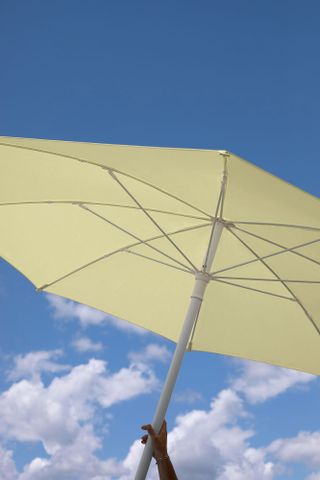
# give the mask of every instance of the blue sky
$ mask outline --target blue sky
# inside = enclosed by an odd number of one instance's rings
[[[0,6],[0,49],[2,64],[0,79],[0,134],[5,135],[112,143],[220,149],[230,150],[319,197],[320,170],[318,138],[320,104],[319,95],[320,2],[235,0],[218,1],[92,1],[2,0]],[[0,407],[0,478],[6,480],[75,480],[130,479],[141,448],[136,442],[141,424],[151,419],[174,345],[154,335],[131,329],[125,324],[72,303],[37,293],[29,282],[3,260],[0,264],[0,351],[2,368]],[[318,480],[320,476],[319,380],[299,373],[205,353],[187,353],[167,417],[173,458],[181,479],[257,480]]]

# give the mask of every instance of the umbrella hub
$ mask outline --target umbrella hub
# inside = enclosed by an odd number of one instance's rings
[[[195,274],[195,279],[196,279],[193,290],[191,296],[191,298],[196,298],[202,301],[207,285],[211,279],[210,275],[206,272],[200,271]]]

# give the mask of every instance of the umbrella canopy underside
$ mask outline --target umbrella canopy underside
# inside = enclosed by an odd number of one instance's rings
[[[194,282],[194,274],[201,269],[216,218],[223,222],[224,226],[201,311],[189,345],[190,350],[208,351],[261,361],[320,375],[320,203],[318,199],[230,153],[206,150],[142,147],[0,137],[0,253],[40,290],[59,295],[86,304],[150,330],[174,341],[178,339]]]

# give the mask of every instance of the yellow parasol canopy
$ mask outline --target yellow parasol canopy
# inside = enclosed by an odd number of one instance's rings
[[[219,221],[223,228],[213,263],[208,274],[208,284],[204,301],[188,342],[189,350],[209,351],[256,360],[320,375],[320,200],[232,154],[224,151],[145,147],[0,137],[0,252],[3,258],[25,275],[38,289],[72,299],[112,314],[177,342],[193,286],[195,272],[203,270],[203,262],[215,222]]]

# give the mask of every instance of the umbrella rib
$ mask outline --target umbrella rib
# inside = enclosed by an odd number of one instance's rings
[[[140,244],[144,244],[145,245],[180,265],[189,271],[192,272],[188,267],[179,261],[172,257],[168,255],[156,247],[153,246],[149,244],[145,241],[143,240],[139,237],[113,222],[82,204],[80,204],[79,207],[85,210],[109,224],[130,236],[135,239],[138,240]]]
[[[135,247],[142,244],[139,240],[138,242],[132,243],[120,248],[113,251],[105,254],[85,264],[49,283],[43,285],[37,288],[38,292],[39,291],[43,290],[53,285],[86,268],[98,262],[116,254],[125,251],[129,248]],[[187,227],[170,233],[169,235],[173,235],[202,228],[211,225],[212,224],[204,225],[203,224],[191,227]],[[157,235],[149,238],[144,241],[145,242],[156,240],[164,237],[161,235]]]
[[[266,238],[253,233],[239,227],[237,227],[236,225],[233,227],[240,231],[254,237],[276,246],[283,249],[286,249],[287,247],[283,245],[277,243]],[[320,262],[307,256],[302,253],[294,251],[290,252],[305,259],[306,259],[320,266]]]
[[[303,311],[314,327],[320,336],[320,331],[317,325],[312,317],[304,306],[298,298],[294,293],[275,271],[261,258],[259,258],[257,253],[245,242],[234,232],[227,226],[228,230],[254,255],[256,256],[258,260],[260,260],[265,267],[277,278],[292,296],[300,306]]]
[[[255,259],[244,262],[213,272],[210,273],[214,275],[237,268],[263,260],[267,258],[270,258],[288,252],[292,252],[296,249],[305,246],[320,242],[320,239],[315,239],[317,240],[314,240],[285,249],[279,252],[275,252],[261,257],[256,254],[255,253],[256,258]],[[239,239],[239,238],[232,230],[228,224],[225,224],[227,229],[231,233]],[[248,244],[242,243],[246,246]]]
[[[194,273],[190,270],[184,269],[165,262],[147,256],[133,251],[131,250],[124,250],[125,253],[127,253],[135,255],[140,257],[154,262],[157,263],[182,271],[186,273],[192,274]]]
[[[241,285],[231,282],[223,280],[220,279],[222,278],[216,277],[212,278],[212,280],[214,280],[218,282],[233,286],[246,289],[252,291],[280,298],[295,302],[296,300],[295,298],[289,297],[282,295],[277,294],[259,289],[254,288],[243,285]]]
[[[219,153],[223,156],[224,160],[224,166],[223,177],[221,185],[221,199],[220,212],[219,216],[221,220],[223,217],[223,211],[226,193],[227,188],[228,172],[228,157],[231,155],[227,152],[223,153]],[[215,217],[216,219],[217,215],[216,213]]]
[[[216,276],[214,275],[210,278],[215,279],[224,279],[254,281],[275,282],[280,282],[280,280],[276,278],[264,278],[244,277],[224,276]],[[297,283],[316,284],[320,284],[320,280],[306,280],[286,279],[282,279],[282,282],[291,283]]]
[[[213,223],[208,244],[208,246],[203,264],[202,266],[202,270],[205,271],[207,267],[208,259],[209,255],[210,247],[214,233],[216,223],[218,219],[222,221],[223,206],[225,197],[227,180],[227,154],[221,154],[224,155],[224,163],[223,178],[222,176],[220,191],[216,208],[215,213],[213,217]],[[196,326],[196,322],[195,322],[191,336],[190,344],[192,340]],[[220,209],[220,214],[219,212]]]
[[[194,272],[198,270],[197,269],[190,259],[188,257],[177,245],[168,235],[162,228],[153,218],[142,205],[135,197],[123,184],[115,174],[113,170],[109,169],[108,171],[110,176],[116,181],[119,185],[127,194],[138,206],[149,219],[162,233],[166,238],[191,266]]]
[[[92,163],[87,160],[74,156],[66,154],[58,153],[32,147],[29,147],[0,142],[0,145],[15,148],[43,153],[59,157],[62,157],[92,166],[104,169],[105,170],[110,170],[110,167],[96,162]],[[146,185],[157,190],[162,193],[178,201],[191,208],[204,215],[210,220],[211,216],[197,207],[166,191],[150,183],[140,179],[116,169],[112,168],[111,170],[133,179]]]
[[[233,224],[255,225],[282,227],[295,228],[302,229],[320,231],[319,227],[308,226],[304,225],[288,224],[277,223],[265,222],[259,222],[243,221],[239,221],[233,220],[229,222]]]
[[[206,219],[211,219],[211,216],[207,213],[195,206],[177,196],[170,193],[150,183],[133,176],[133,175],[128,174],[119,170],[105,166],[102,166],[103,169],[109,171],[115,172],[122,175],[141,183],[148,186],[148,187],[152,188],[169,197],[174,199],[200,213],[206,216]]]
[[[47,200],[41,201],[34,201],[12,202],[6,202],[4,203],[0,202],[0,207],[4,206],[25,205],[60,204],[70,204],[75,205],[80,204],[84,204],[96,206],[107,206],[121,208],[125,208],[139,210],[139,207],[131,205],[125,205],[117,204],[102,202],[97,202],[78,200],[63,200],[59,201]],[[208,217],[203,217],[179,213],[171,211],[158,209],[146,208],[147,211],[151,211],[157,213],[162,213],[175,216],[201,220],[208,221]]]

